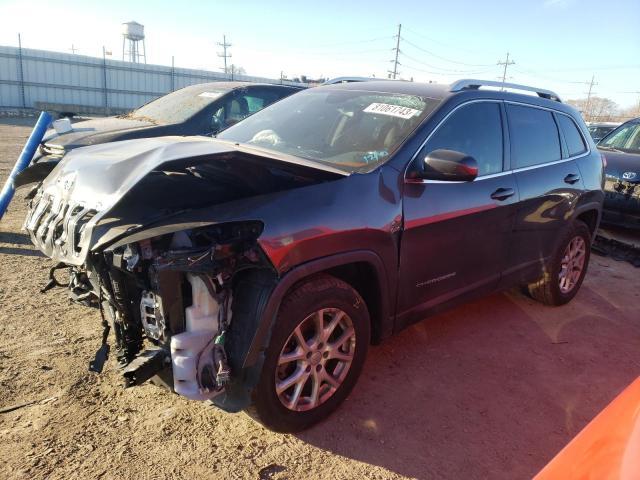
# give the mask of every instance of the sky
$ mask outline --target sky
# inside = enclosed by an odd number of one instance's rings
[[[303,2],[299,1],[239,0],[156,1],[32,0],[0,0],[0,45],[17,46],[20,32],[23,47],[59,51],[94,56],[101,56],[103,45],[117,60],[122,58],[121,23],[134,20],[145,26],[147,63],[169,65],[174,55],[176,67],[195,68],[219,71],[224,63],[218,55],[224,34],[230,44],[231,63],[244,68],[249,75],[279,78],[282,71],[289,79],[305,74],[309,77],[364,76],[386,77],[393,64],[398,26],[402,24],[399,60],[399,78],[446,83],[462,78],[500,80],[504,69],[497,62],[504,61],[507,53],[515,63],[507,68],[507,81],[555,90],[563,99],[585,98],[591,79],[596,79],[591,94],[612,99],[624,108],[640,103],[640,0],[483,0],[434,1],[430,0],[355,0]]]

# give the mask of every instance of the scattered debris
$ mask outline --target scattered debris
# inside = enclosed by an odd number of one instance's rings
[[[14,405],[2,408],[0,408],[0,414],[8,413],[16,410],[36,404],[46,404],[51,402],[57,400],[57,397],[50,397],[40,400],[35,400]]]
[[[617,240],[609,236],[597,235],[592,248],[593,252],[605,256],[609,256],[616,260],[629,262],[636,267],[640,267],[640,247],[629,242],[629,243]]]

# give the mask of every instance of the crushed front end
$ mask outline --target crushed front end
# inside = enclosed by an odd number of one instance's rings
[[[33,176],[41,182],[31,190],[29,210],[24,226],[35,246],[55,262],[47,288],[67,285],[72,301],[101,310],[104,340],[90,366],[93,371],[102,371],[112,343],[127,386],[138,385],[155,376],[179,394],[198,401],[216,397],[215,404],[233,412],[246,407],[259,364],[247,365],[245,361],[254,339],[266,300],[279,279],[276,271],[258,241],[266,225],[254,212],[285,191],[345,176],[324,167],[318,168],[278,158],[266,157],[230,144],[202,138],[165,137],[91,146],[70,151],[56,167]],[[61,268],[69,270],[69,281],[59,281]],[[244,210],[235,208],[243,201]]]
[[[37,246],[60,263],[52,269],[50,287],[63,285],[56,278],[56,270],[69,268],[69,297],[75,302],[100,309],[103,323],[103,343],[91,364],[91,369],[100,373],[109,353],[108,336],[113,333],[116,357],[122,370],[125,386],[138,385],[156,376],[177,393],[194,400],[208,400],[220,394],[231,379],[232,374],[226,347],[232,316],[233,286],[238,274],[249,269],[269,268],[269,264],[256,242],[263,228],[260,222],[229,223],[179,231],[142,240],[97,252],[88,251],[82,264],[76,265],[64,262],[80,257],[85,229],[96,212],[39,195],[34,198],[25,226]]]

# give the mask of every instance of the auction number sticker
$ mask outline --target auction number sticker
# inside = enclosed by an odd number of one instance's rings
[[[362,111],[369,113],[375,113],[385,115],[392,116],[400,118],[407,119],[420,114],[422,111],[406,107],[381,103],[372,103]]]

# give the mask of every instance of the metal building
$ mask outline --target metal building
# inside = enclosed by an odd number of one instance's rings
[[[292,85],[304,85],[296,82],[243,75],[227,74],[201,70],[129,62],[71,54],[6,46],[0,46],[0,107],[29,108],[74,112],[80,114],[111,114],[128,111],[169,92],[192,84],[215,81],[237,80],[255,82],[282,83]]]

